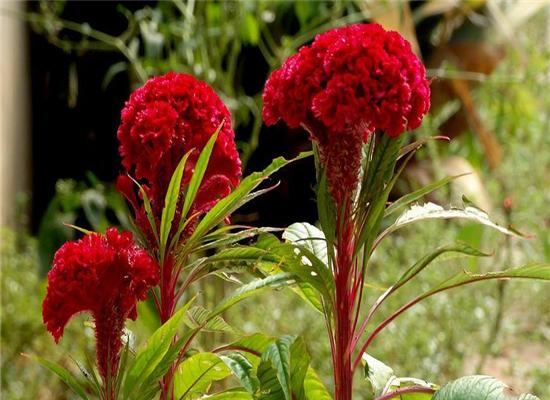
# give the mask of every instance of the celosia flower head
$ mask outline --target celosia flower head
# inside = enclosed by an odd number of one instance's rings
[[[311,45],[300,48],[298,52],[286,60],[280,69],[273,72],[265,85],[263,116],[265,123],[271,125],[282,119],[290,128],[303,127],[309,131],[313,140],[319,144],[322,161],[327,167],[327,173],[333,196],[338,200],[347,193],[353,193],[357,184],[357,176],[360,164],[360,147],[373,131],[379,130],[392,137],[419,126],[424,115],[429,109],[429,84],[425,76],[425,67],[412,51],[409,43],[399,33],[386,31],[378,24],[355,24],[326,32],[317,36]]]
[[[186,164],[182,185],[188,184],[198,157],[208,140],[225,119],[225,124],[219,133],[205,174],[191,213],[208,211],[219,199],[228,195],[233,187],[238,184],[241,173],[241,165],[234,139],[230,112],[211,87],[205,83],[187,74],[170,72],[165,75],[152,78],[145,85],[133,92],[122,111],[118,137],[120,144],[119,150],[122,157],[122,164],[128,173],[142,182],[151,200],[154,213],[158,217],[161,213],[167,188],[171,177],[179,161],[188,151],[193,150]],[[118,184],[120,190],[135,204],[128,191],[131,187],[127,177],[121,177]],[[145,220],[142,207],[137,216],[138,223]],[[139,224],[142,228],[149,225]]]
[[[43,321],[57,343],[62,336],[66,325],[73,316],[82,312],[89,312],[95,321],[97,361],[100,372],[104,378],[117,371],[121,344],[121,335],[127,318],[135,320],[137,316],[136,306],[137,302],[146,298],[147,290],[158,283],[158,264],[143,250],[136,246],[129,231],[120,233],[114,228],[110,228],[105,235],[92,233],[79,240],[65,243],[55,254],[52,268],[48,275],[47,293],[43,303]]]

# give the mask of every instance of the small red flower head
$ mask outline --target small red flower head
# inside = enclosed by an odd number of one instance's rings
[[[95,320],[96,344],[98,367],[103,377],[107,377],[109,372],[113,374],[117,372],[122,332],[126,318],[135,320],[137,316],[136,307],[137,302],[146,298],[147,290],[158,283],[158,265],[145,251],[137,247],[130,232],[119,233],[115,228],[110,228],[105,235],[91,233],[80,240],[65,243],[55,254],[53,266],[48,275],[47,293],[43,303],[43,321],[57,343],[62,336],[66,325],[73,316],[81,312],[89,312]]]
[[[204,212],[211,208],[219,199],[228,195],[233,187],[238,184],[241,173],[241,165],[234,139],[234,133],[231,127],[231,115],[227,108],[210,86],[187,74],[169,72],[165,75],[156,77],[147,81],[144,86],[132,93],[121,114],[121,124],[118,130],[119,148],[123,166],[129,174],[142,181],[152,204],[153,211],[158,218],[163,208],[165,195],[171,177],[178,163],[186,152],[194,149],[187,162],[182,185],[189,183],[197,158],[210,137],[225,119],[225,123],[219,134],[205,174],[191,213]],[[131,197],[128,192],[129,184],[123,177],[119,182],[118,187],[127,197]],[[137,210],[138,222],[145,221],[142,208]]]
[[[398,136],[406,130],[418,128],[429,107],[429,84],[425,76],[425,68],[412,51],[409,43],[397,33],[385,31],[379,24],[356,24],[332,30],[318,35],[310,46],[305,46],[285,61],[281,68],[273,72],[265,85],[263,116],[265,123],[271,125],[282,119],[291,128],[303,127],[309,131],[313,140],[319,144],[322,160],[327,166],[327,173],[334,198],[340,197],[355,190],[360,162],[361,143],[375,130],[380,130],[393,137]]]

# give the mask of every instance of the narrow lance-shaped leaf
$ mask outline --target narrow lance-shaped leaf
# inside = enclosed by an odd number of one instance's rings
[[[468,173],[447,177],[433,183],[427,185],[417,190],[407,194],[401,197],[394,202],[386,208],[384,216],[386,217],[392,214],[402,208],[420,199],[424,196],[440,188],[445,186],[454,180],[463,176],[468,175]]]
[[[154,214],[153,213],[149,197],[143,187],[139,182],[129,175],[128,176],[136,185],[143,200],[144,207],[148,221],[158,246],[160,243],[160,239],[159,239],[157,227]]]
[[[439,247],[439,248],[423,257],[401,275],[397,281],[380,296],[371,308],[367,317],[367,322],[372,316],[372,315],[378,308],[389,296],[415,277],[437,258],[445,253],[454,252],[471,256],[484,257],[491,255],[479,251],[463,243],[458,243],[456,244],[448,245]]]
[[[508,235],[519,237],[525,237],[521,233],[510,228],[505,228],[491,221],[487,213],[482,210],[471,205],[466,205],[463,209],[455,208],[446,209],[434,203],[427,203],[423,205],[415,205],[405,212],[389,227],[379,235],[376,242],[379,243],[385,237],[403,227],[422,220],[441,219],[463,219],[473,221],[489,227]]]
[[[371,334],[360,350],[359,356],[355,359],[354,368],[358,366],[361,360],[361,354],[369,347],[372,342],[381,331],[401,314],[421,301],[443,291],[473,283],[482,281],[500,279],[532,279],[550,281],[550,264],[544,264],[538,263],[509,269],[503,271],[491,272],[484,274],[476,274],[466,271],[462,271],[443,281],[435,287],[412,300],[407,303],[394,312],[376,327]]]
[[[66,369],[60,365],[54,362],[52,362],[41,357],[34,355],[23,354],[23,355],[40,364],[54,373],[82,399],[88,400],[86,393],[84,388],[72,374]]]
[[[242,389],[238,388],[233,388],[235,389],[230,389],[226,391],[221,392],[210,395],[206,398],[209,400],[253,400],[253,397],[249,393]]]
[[[165,199],[165,203],[161,215],[160,238],[160,253],[161,257],[164,257],[167,241],[172,228],[172,224],[176,210],[181,188],[181,184],[186,163],[189,156],[193,150],[191,150],[183,156],[175,170],[170,180]]]
[[[184,202],[181,215],[182,220],[186,218],[189,211],[201,184],[208,165],[211,154],[219,134],[225,123],[225,118],[205,145],[198,158],[190,181],[186,191]]]
[[[294,279],[293,274],[287,273],[281,273],[264,278],[253,280],[253,281],[240,287],[231,295],[220,302],[211,312],[207,320],[208,321],[214,318],[222,313],[235,304],[249,297],[269,288],[275,288],[289,285],[294,283]]]
[[[187,242],[189,246],[193,245],[198,239],[203,237],[208,232],[239,207],[254,197],[247,196],[268,177],[272,174],[290,163],[301,159],[310,156],[312,152],[306,152],[298,154],[298,156],[290,160],[280,157],[273,160],[271,164],[262,171],[253,173],[243,179],[237,188],[226,197],[222,199],[217,203],[212,208],[202,219]]]

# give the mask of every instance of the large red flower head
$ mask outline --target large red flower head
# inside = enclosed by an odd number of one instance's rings
[[[302,47],[297,53],[286,60],[280,69],[273,72],[265,86],[263,116],[265,123],[271,125],[281,119],[291,128],[305,127],[319,145],[323,162],[327,165],[327,173],[334,197],[338,198],[355,190],[360,162],[361,143],[367,140],[370,133],[379,130],[393,137],[419,126],[424,115],[429,109],[429,84],[425,76],[425,68],[412,51],[409,43],[399,33],[386,31],[378,24],[356,24],[332,30],[317,36],[311,45]]]
[[[122,157],[122,163],[127,172],[142,182],[151,200],[153,211],[158,218],[161,213],[167,188],[171,177],[178,163],[186,152],[194,149],[187,162],[182,185],[188,184],[199,154],[211,136],[225,119],[225,123],[219,134],[193,208],[192,213],[208,211],[219,199],[228,195],[232,188],[238,184],[241,173],[241,165],[234,139],[234,133],[231,126],[231,115],[227,108],[210,86],[187,74],[169,72],[165,75],[156,77],[147,81],[144,86],[132,93],[121,114],[121,124],[118,130],[119,150]],[[129,181],[124,177],[119,180],[119,189],[128,195]],[[137,218],[138,222],[145,221],[142,208]],[[142,228],[149,225],[140,224]]]
[[[121,337],[126,318],[135,320],[137,316],[136,305],[139,300],[144,300],[148,289],[158,283],[158,265],[145,251],[136,246],[129,231],[120,233],[114,228],[110,228],[104,235],[94,233],[86,236],[80,240],[66,243],[57,251],[54,257],[53,267],[48,274],[48,282],[47,293],[43,303],[43,321],[57,343],[62,336],[66,325],[73,316],[81,312],[89,312],[95,320],[97,360],[99,370],[104,378],[117,371],[121,344]]]

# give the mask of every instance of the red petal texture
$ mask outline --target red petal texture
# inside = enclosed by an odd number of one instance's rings
[[[412,51],[409,43],[396,32],[386,31],[378,24],[355,24],[329,31],[317,36],[311,45],[300,48],[298,52],[286,60],[280,69],[273,72],[265,85],[263,116],[265,123],[271,125],[282,119],[290,128],[304,127],[310,132],[312,139],[319,144],[322,160],[326,163],[329,182],[334,197],[342,196],[337,191],[352,193],[356,189],[358,169],[360,164],[360,144],[368,139],[370,134],[378,129],[393,137],[419,126],[430,105],[430,91],[424,66]],[[342,139],[346,144],[337,144]]]
[[[193,150],[186,164],[182,185],[186,185],[190,179],[200,152],[221,123],[225,118],[225,123],[217,138],[203,181],[191,212],[207,211],[221,198],[227,195],[239,182],[241,174],[241,164],[235,144],[230,112],[211,87],[205,83],[187,74],[170,72],[162,76],[155,77],[147,81],[144,86],[133,92],[121,113],[121,124],[118,130],[119,149],[126,172],[143,182],[147,193],[150,198],[155,216],[159,218],[163,208],[165,195],[171,177],[179,161],[188,151]],[[144,232],[150,236],[149,226],[142,207],[136,220]],[[128,190],[121,190],[126,196]]]
[[[97,345],[96,343],[98,367],[103,377],[107,377],[109,364],[113,373],[117,371],[121,344],[121,336],[125,320],[129,318],[133,319],[137,318],[136,307],[137,302],[146,298],[147,290],[158,283],[158,265],[146,252],[135,244],[130,232],[119,232],[114,228],[109,228],[105,235],[91,233],[80,240],[65,243],[55,254],[53,266],[48,275],[47,293],[43,303],[43,321],[57,343],[62,336],[66,325],[73,316],[81,312],[89,312],[95,320]]]

